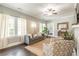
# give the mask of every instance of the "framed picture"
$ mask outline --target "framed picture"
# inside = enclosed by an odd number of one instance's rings
[[[70,27],[68,27],[68,22],[64,22],[62,23],[58,23],[57,25],[57,29],[60,30],[66,30]]]

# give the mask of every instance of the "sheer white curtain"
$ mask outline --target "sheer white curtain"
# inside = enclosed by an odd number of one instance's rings
[[[0,38],[5,38],[6,28],[6,21],[7,17],[5,16],[8,16],[4,14],[0,14]]]
[[[0,14],[0,49],[5,47],[6,45],[6,41],[5,37],[6,31],[6,21],[7,17],[5,16],[8,16],[4,14]],[[5,44],[4,45],[4,43],[5,43]]]
[[[10,28],[11,29],[15,27],[14,24],[14,20],[16,20],[12,17],[8,15],[4,14],[2,14],[1,17],[0,23],[1,21],[0,26],[0,37],[3,38],[4,38],[15,35],[15,33],[10,34],[12,33],[10,33],[11,31],[14,32],[11,30],[10,32]]]
[[[16,36],[23,35],[27,34],[26,23],[26,19],[22,18],[15,17],[4,14],[0,14],[0,37],[3,38],[12,36]]]
[[[26,35],[27,33],[26,24],[27,26],[26,22],[27,24],[26,19],[22,18],[18,18],[18,35]]]
[[[3,47],[8,46],[6,45],[8,41],[7,40],[6,38],[9,37],[7,38],[14,36],[12,37],[17,36],[22,36],[27,34],[26,25],[26,19],[12,16],[5,14],[1,14],[0,12],[0,48]]]
[[[1,31],[2,27],[1,29],[2,25],[2,19],[1,21],[2,17],[2,14],[0,14],[0,50],[2,47],[2,42],[1,35]]]
[[[1,29],[2,23],[3,20],[1,20],[2,18],[2,14],[0,14],[0,39],[1,37],[1,31],[2,27]]]

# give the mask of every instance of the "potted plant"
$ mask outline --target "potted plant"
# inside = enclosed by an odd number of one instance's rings
[[[64,34],[64,39],[67,40],[74,40],[74,35],[71,33],[66,31]]]
[[[42,31],[42,35],[48,35],[48,29],[49,28],[45,27],[44,28]]]

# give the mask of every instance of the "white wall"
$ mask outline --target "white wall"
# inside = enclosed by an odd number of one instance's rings
[[[49,31],[53,32],[53,36],[58,36],[57,24],[59,23],[68,22],[69,24],[69,31],[70,31],[72,27],[72,23],[73,24],[77,22],[76,18],[76,14],[74,12],[74,14],[62,17],[56,18],[57,19],[52,19],[52,21],[50,23],[49,21],[47,25],[49,30]],[[53,28],[53,26],[54,26],[54,27]]]

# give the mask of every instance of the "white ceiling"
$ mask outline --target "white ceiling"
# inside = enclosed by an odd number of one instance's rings
[[[72,3],[2,3],[1,5],[5,6],[12,9],[16,10],[28,15],[41,19],[46,20],[51,20],[57,17],[58,17],[62,16],[60,17],[66,16],[73,13],[74,9],[74,4]],[[43,10],[48,7],[50,7],[50,6],[54,9],[56,9],[58,14],[56,16],[55,14],[51,16],[49,16],[43,15]]]

